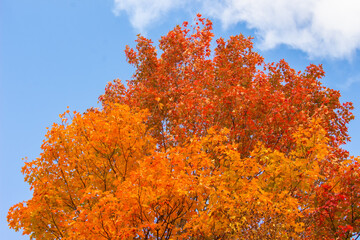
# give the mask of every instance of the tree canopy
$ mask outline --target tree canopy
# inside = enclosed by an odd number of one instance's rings
[[[232,239],[348,239],[360,236],[360,174],[359,158],[350,156],[341,146],[350,140],[346,125],[353,119],[351,103],[340,103],[340,92],[323,86],[320,80],[325,75],[321,66],[310,65],[302,72],[294,70],[283,60],[278,63],[265,63],[263,57],[253,50],[252,39],[242,35],[232,36],[227,40],[217,38],[215,50],[211,52],[212,23],[199,15],[193,27],[184,22],[159,40],[158,50],[151,40],[142,36],[138,36],[136,49],[126,48],[127,61],[137,69],[126,87],[120,80],[111,81],[100,98],[101,109],[90,108],[83,114],[68,111],[61,115],[61,123],[53,125],[46,135],[39,158],[26,162],[22,171],[33,192],[32,199],[14,205],[8,212],[9,226],[17,231],[21,230],[33,239]]]

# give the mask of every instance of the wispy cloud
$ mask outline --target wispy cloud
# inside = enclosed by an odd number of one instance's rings
[[[202,6],[199,11],[205,15],[218,19],[222,22],[224,29],[240,23],[246,23],[247,27],[255,30],[257,36],[260,41],[258,46],[263,49],[271,49],[282,44],[304,51],[311,57],[350,58],[354,52],[360,48],[360,1],[356,0],[271,0],[273,1],[265,0],[211,0],[205,1],[191,0],[155,0],[151,1],[143,0],[115,0],[115,8],[114,12],[118,14],[122,11],[126,11],[133,26],[138,29],[143,30],[152,22],[157,20],[171,10],[178,8],[179,9],[202,2]]]
[[[352,87],[353,87],[354,84],[360,84],[360,74],[357,74],[359,75],[352,76],[347,79],[343,84],[339,84],[338,87],[342,90],[348,90]]]
[[[158,20],[171,10],[177,8],[184,6],[185,1],[177,0],[118,0],[114,0],[115,5],[113,10],[116,15],[120,15],[121,11],[125,11],[129,17],[131,23],[133,27],[142,32],[150,25]]]

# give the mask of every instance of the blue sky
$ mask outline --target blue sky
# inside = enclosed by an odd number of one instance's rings
[[[22,158],[34,159],[39,155],[46,128],[59,121],[58,115],[66,110],[67,105],[72,110],[82,111],[97,104],[97,97],[103,93],[106,83],[116,78],[125,80],[130,78],[134,69],[126,63],[124,53],[125,45],[133,46],[137,34],[141,33],[150,38],[155,42],[176,25],[186,21],[192,21],[198,11],[214,22],[215,37],[226,37],[241,33],[255,37],[255,47],[268,63],[285,59],[295,70],[303,70],[309,63],[322,64],[327,74],[323,81],[324,85],[341,91],[343,101],[350,101],[354,102],[356,119],[350,124],[349,131],[353,141],[344,147],[353,155],[360,155],[360,15],[360,4],[351,0],[314,0],[241,1],[157,0],[151,1],[139,0],[1,0],[0,5],[0,171],[0,230],[2,239],[29,239],[7,228],[6,215],[10,206],[31,197],[31,193],[20,171],[23,164]]]

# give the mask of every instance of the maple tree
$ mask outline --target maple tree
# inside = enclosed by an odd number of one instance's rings
[[[321,66],[311,65],[303,72],[296,72],[283,60],[278,63],[265,63],[262,57],[253,50],[251,39],[241,35],[233,36],[228,40],[218,39],[214,54],[210,47],[213,36],[212,23],[199,15],[194,27],[185,24],[176,27],[159,41],[159,53],[151,40],[138,36],[136,49],[126,48],[127,61],[135,66],[136,72],[125,88],[119,79],[109,83],[100,99],[102,109],[90,109],[83,114],[67,112],[61,115],[62,124],[54,124],[46,136],[40,157],[25,164],[22,171],[33,192],[33,199],[12,206],[8,215],[9,226],[36,239],[295,239],[347,239],[360,236],[360,174],[359,158],[351,156],[340,147],[348,141],[347,124],[353,119],[351,103],[339,103],[340,93],[322,85],[320,81],[324,74]]]

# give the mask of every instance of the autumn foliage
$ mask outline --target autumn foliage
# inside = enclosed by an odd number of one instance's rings
[[[320,81],[324,74],[321,66],[309,65],[304,72],[296,72],[283,60],[278,63],[265,63],[263,58],[254,51],[251,39],[240,35],[230,37],[227,41],[221,38],[217,40],[215,50],[211,52],[212,23],[199,15],[194,26],[177,26],[159,41],[158,49],[146,37],[138,36],[136,49],[126,48],[126,55],[129,63],[135,66],[136,71],[126,87],[119,80],[109,83],[100,99],[103,108],[87,110],[84,114],[66,112],[61,115],[62,124],[54,124],[47,134],[40,157],[25,164],[22,170],[33,191],[33,199],[12,206],[8,215],[9,226],[36,239],[266,239],[349,239],[360,235],[360,171],[359,158],[350,156],[341,146],[350,140],[346,126],[353,117],[351,103],[339,103],[340,93],[322,85]]]

